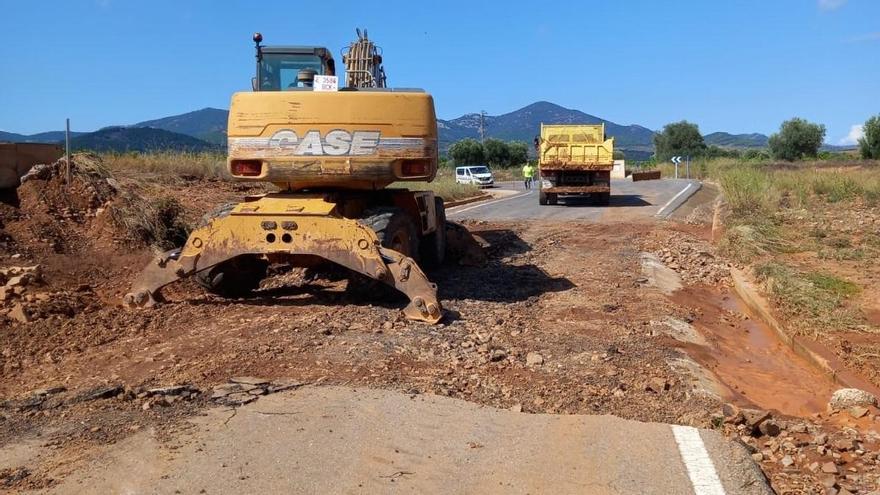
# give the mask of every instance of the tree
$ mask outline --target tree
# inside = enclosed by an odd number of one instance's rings
[[[654,143],[656,157],[660,160],[665,161],[674,156],[700,156],[706,149],[706,145],[697,125],[686,121],[667,124],[660,133],[655,134],[653,139]]]
[[[456,165],[475,165],[485,163],[485,157],[483,147],[480,142],[473,139],[464,139],[451,145],[448,151],[448,155],[453,159]]]
[[[490,166],[503,167],[507,165],[510,161],[510,151],[508,145],[502,141],[494,139],[486,139],[483,144],[484,156],[486,161]]]
[[[508,166],[516,166],[524,164],[528,161],[528,154],[529,146],[527,143],[520,141],[512,141],[508,143],[509,155],[509,159]]]
[[[873,116],[866,121],[863,127],[863,136],[858,140],[861,156],[866,159],[880,159],[880,115]]]
[[[769,148],[772,156],[777,159],[792,161],[808,157],[816,157],[825,137],[825,125],[815,124],[800,118],[794,118],[782,123],[779,133],[773,134],[769,140]]]

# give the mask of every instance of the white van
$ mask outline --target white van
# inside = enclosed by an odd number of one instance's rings
[[[494,177],[490,169],[486,166],[481,165],[479,166],[470,166],[456,167],[455,172],[455,178],[457,183],[464,184],[472,184],[481,187],[490,187],[494,186]]]

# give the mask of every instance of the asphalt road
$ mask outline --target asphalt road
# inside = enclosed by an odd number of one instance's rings
[[[48,491],[55,493],[319,493],[570,494],[771,494],[763,477],[744,448],[711,431],[663,424],[629,421],[610,416],[528,414],[485,407],[455,399],[429,395],[412,396],[392,391],[335,387],[307,387],[299,390],[267,396],[235,410],[218,408],[195,420],[195,427],[181,433],[171,445],[163,445],[152,432],[142,432],[107,449],[105,454]]]
[[[665,218],[701,188],[700,181],[681,179],[667,179],[635,182],[622,180],[612,180],[612,194],[609,206],[593,206],[588,198],[570,197],[560,197],[560,204],[542,206],[538,204],[538,194],[536,189],[525,190],[521,182],[510,182],[498,183],[498,187],[492,191],[496,193],[496,198],[488,201],[458,206],[447,210],[447,217],[453,220],[475,219],[493,221],[548,219],[559,221],[575,220],[608,221],[632,221],[642,219]]]

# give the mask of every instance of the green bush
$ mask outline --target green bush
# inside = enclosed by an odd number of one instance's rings
[[[866,121],[863,127],[863,137],[858,140],[861,156],[866,159],[880,159],[880,115],[873,116]]]
[[[816,157],[825,137],[825,129],[824,125],[811,123],[801,118],[794,118],[782,123],[779,133],[773,134],[768,141],[771,154],[774,158],[790,161],[798,160],[807,157]]]

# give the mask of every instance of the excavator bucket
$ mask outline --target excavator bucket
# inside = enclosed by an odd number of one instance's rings
[[[264,255],[317,256],[394,287],[411,299],[403,311],[407,318],[434,324],[442,318],[442,309],[437,297],[435,285],[429,281],[414,260],[396,251],[381,246],[374,231],[355,220],[341,217],[335,214],[336,205],[319,196],[277,194],[265,196],[257,200],[236,205],[229,215],[216,218],[205,226],[192,232],[182,249],[168,252],[154,260],[142,273],[123,301],[128,307],[149,307],[161,300],[160,290],[166,285],[242,255]]]

